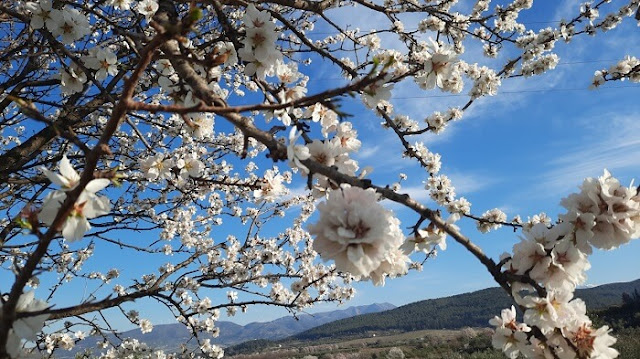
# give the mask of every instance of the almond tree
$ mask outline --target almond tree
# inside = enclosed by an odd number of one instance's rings
[[[574,17],[538,31],[528,30],[518,17],[534,5],[532,0],[517,0],[492,6],[489,0],[478,0],[463,13],[456,1],[278,0],[251,2],[236,0],[41,0],[33,2],[1,0],[0,69],[2,151],[0,155],[0,261],[3,273],[0,302],[0,358],[19,357],[35,351],[69,350],[89,335],[102,337],[103,357],[130,355],[161,358],[183,356],[223,357],[223,350],[210,342],[222,309],[230,315],[258,304],[285,307],[294,314],[318,302],[347,300],[354,295],[352,282],[370,280],[377,285],[418,268],[450,239],[467,249],[514,300],[514,305],[490,321],[496,328],[492,343],[512,358],[615,358],[618,354],[608,327],[594,328],[582,300],[572,297],[576,287],[584,282],[592,249],[614,249],[640,236],[640,197],[636,186],[625,187],[606,170],[601,178],[584,180],[580,192],[561,200],[566,212],[555,221],[545,216],[510,221],[499,208],[475,215],[468,200],[457,195],[449,177],[440,173],[441,157],[417,139],[424,133],[441,133],[482,97],[499,95],[502,83],[514,77],[532,77],[554,69],[559,61],[553,46],[561,40],[571,45],[574,37],[604,33],[637,14],[639,1],[591,1],[578,8]],[[409,157],[424,170],[425,189],[437,205],[431,208],[404,193],[398,184],[374,183],[370,168],[361,168],[353,156],[362,147],[357,132],[364,124],[348,120],[341,100],[358,97],[404,149],[397,157]],[[159,303],[191,331],[194,341],[179,353],[156,351],[133,339],[112,341],[114,316],[123,316],[147,333],[154,325],[130,308],[147,300]],[[417,121],[393,109],[393,86],[406,80],[426,91],[469,94],[459,107],[444,108]],[[481,234],[504,226],[519,232],[523,239],[501,258],[491,258],[455,224],[473,220]],[[640,81],[640,61],[629,57],[593,76],[593,88],[615,80]],[[380,14],[387,20],[368,33],[341,26],[333,16],[352,10],[365,17]],[[307,88],[317,74],[308,63],[328,64],[345,78],[317,92]],[[509,60],[482,67],[465,56],[465,45],[480,43],[489,59],[508,52]],[[119,278],[128,268],[85,269],[110,263],[106,253],[117,249],[142,274]],[[59,305],[56,299],[78,280],[86,281],[88,293],[71,305]],[[379,204],[382,199],[398,203],[416,214],[407,232],[393,212]],[[381,35],[396,38],[394,48],[381,48]],[[46,286],[47,297],[36,298],[32,288]],[[517,319],[515,305],[525,314]],[[306,191],[291,191],[303,183]],[[307,224],[314,211],[319,218]]]

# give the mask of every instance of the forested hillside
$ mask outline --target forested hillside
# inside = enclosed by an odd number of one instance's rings
[[[305,340],[311,340],[329,337],[336,337],[347,336],[366,332],[409,331],[427,329],[455,329],[465,327],[487,327],[488,320],[499,313],[501,309],[506,308],[512,305],[511,299],[499,288],[490,288],[482,290],[443,298],[426,300],[409,304],[395,309],[383,312],[357,316],[329,323],[320,326],[295,335],[292,339]],[[603,308],[619,304],[623,293],[632,293],[636,290],[640,290],[640,279],[632,282],[622,283],[614,283],[591,288],[577,290],[577,297],[582,298],[590,309]]]

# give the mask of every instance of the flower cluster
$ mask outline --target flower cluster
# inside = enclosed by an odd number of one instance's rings
[[[282,183],[285,178],[275,170],[267,170],[262,178],[259,182],[260,184],[260,188],[253,191],[254,196],[258,202],[265,201],[269,202],[273,202],[277,198],[282,195],[286,194],[287,190],[285,186]]]
[[[245,68],[245,73],[250,76],[254,75],[263,80],[267,75],[272,76],[275,72],[275,67],[282,56],[281,52],[276,48],[275,43],[277,36],[275,23],[271,19],[269,13],[265,11],[260,11],[251,3],[247,8],[243,20],[245,27],[245,36],[243,40],[244,47],[237,52],[242,60],[249,63]]]
[[[554,355],[561,358],[616,358],[619,352],[610,347],[616,340],[609,335],[608,327],[595,328],[586,313],[586,306],[582,300],[572,298],[575,288],[586,281],[586,272],[590,267],[587,257],[592,251],[592,246],[601,249],[612,249],[640,236],[640,198],[637,187],[632,185],[628,187],[623,186],[605,170],[604,175],[597,179],[590,178],[584,181],[580,193],[572,194],[561,202],[568,212],[560,216],[560,222],[554,226],[550,226],[548,221],[540,221],[525,228],[523,239],[513,247],[513,255],[505,255],[503,262],[507,273],[530,278],[531,284],[525,280],[512,282],[512,295],[524,311],[523,324],[515,322],[515,313],[513,309],[503,311],[502,318],[497,317],[490,323],[497,327],[493,339],[494,346],[503,350],[510,358],[516,358],[519,352],[528,357]],[[534,326],[546,337],[545,343],[529,334]]]
[[[377,202],[378,198],[374,190],[364,190],[357,187],[344,186],[330,192],[326,201],[317,205],[320,217],[317,223],[309,226],[309,233],[315,236],[313,248],[325,260],[334,260],[337,270],[345,271],[361,278],[372,278],[376,284],[383,284],[384,274],[393,276],[403,274],[406,270],[407,257],[398,250],[405,239],[399,227],[399,221],[390,211],[385,209]]]
[[[61,41],[65,44],[72,44],[88,35],[91,29],[89,21],[85,15],[75,8],[70,6],[66,6],[61,9],[53,8],[50,0],[40,0],[40,1],[27,3],[27,9],[31,11],[32,15],[30,24],[33,29],[41,29],[45,28],[50,31],[54,37],[61,37]]]
[[[618,80],[623,81],[627,79],[630,81],[635,83],[640,82],[640,60],[633,56],[626,56],[625,58],[609,68],[608,70],[605,69],[596,71],[593,78],[591,88],[596,88],[603,84],[605,81]]]

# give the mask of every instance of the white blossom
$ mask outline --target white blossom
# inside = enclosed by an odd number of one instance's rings
[[[403,241],[403,236],[399,226],[399,221],[387,210],[377,203],[377,196],[373,190],[365,190],[355,187],[343,187],[330,193],[326,201],[318,205],[320,217],[317,223],[309,227],[309,232],[315,236],[313,247],[324,260],[334,259],[337,269],[348,272],[357,276],[367,277],[385,261],[389,252],[399,248]]]

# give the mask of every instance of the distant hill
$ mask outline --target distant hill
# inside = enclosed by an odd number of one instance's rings
[[[456,329],[464,327],[488,327],[488,320],[499,313],[501,309],[511,307],[512,301],[501,288],[490,288],[484,290],[447,297],[416,302],[387,311],[353,317],[325,324],[292,336],[290,340],[313,340],[334,337],[344,337],[369,332],[408,331],[427,329]],[[582,298],[590,310],[599,309],[622,303],[622,293],[632,293],[636,290],[640,290],[640,279],[630,282],[608,284],[590,288],[576,290],[576,297]]]
[[[250,340],[263,339],[275,340],[284,338],[314,327],[348,317],[393,309],[397,307],[388,303],[376,303],[370,305],[349,307],[345,309],[313,314],[299,314],[296,319],[292,316],[283,317],[269,322],[254,322],[243,326],[227,321],[220,321],[215,324],[220,330],[220,336],[216,338],[211,338],[211,342],[225,347]],[[169,350],[175,350],[185,343],[189,345],[190,334],[184,325],[177,323],[175,324],[155,325],[151,333],[144,334],[138,329],[127,331],[120,334],[121,338],[134,338],[144,342],[154,348]],[[93,349],[99,339],[95,338],[88,338],[78,343],[75,350],[71,352],[59,352],[57,357],[73,357],[75,353],[87,349]]]

